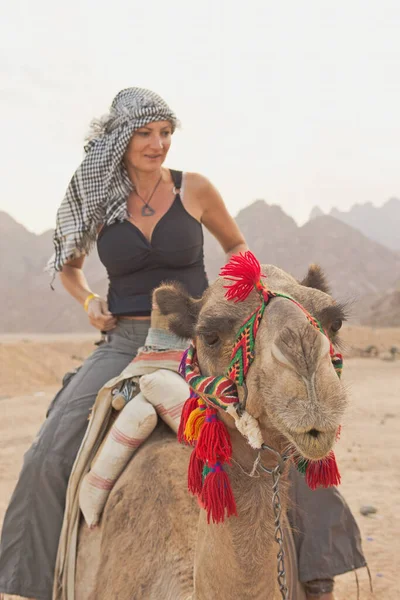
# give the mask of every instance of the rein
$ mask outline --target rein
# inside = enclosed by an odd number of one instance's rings
[[[237,333],[232,350],[229,364],[224,374],[219,376],[203,376],[200,371],[195,344],[191,344],[183,355],[179,371],[190,387],[191,393],[183,408],[178,434],[178,441],[194,446],[190,459],[188,473],[188,490],[199,498],[200,503],[207,512],[207,520],[216,523],[223,522],[226,516],[238,515],[228,476],[223,467],[224,463],[231,464],[232,448],[229,434],[225,425],[218,417],[218,410],[223,410],[234,418],[236,427],[247,440],[252,448],[273,453],[278,463],[272,468],[267,468],[258,461],[257,466],[273,478],[273,495],[272,502],[275,518],[275,540],[279,544],[278,561],[278,581],[283,600],[288,598],[284,563],[283,534],[280,521],[281,507],[279,492],[279,482],[287,460],[292,459],[297,469],[305,475],[307,484],[313,489],[319,486],[328,487],[340,483],[340,477],[333,451],[324,460],[314,461],[303,458],[297,459],[290,453],[283,454],[264,443],[258,421],[246,411],[247,391],[246,377],[255,357],[255,345],[257,333],[266,308],[273,298],[280,297],[292,302],[302,310],[309,323],[329,339],[331,361],[339,378],[342,370],[342,356],[336,353],[327,333],[312,315],[290,295],[269,290],[262,282],[261,265],[250,251],[233,257],[221,270],[219,275],[234,283],[226,286],[226,299],[236,302],[244,301],[253,290],[257,291],[261,301],[260,305],[244,322]],[[243,389],[243,401],[239,400],[239,388]]]

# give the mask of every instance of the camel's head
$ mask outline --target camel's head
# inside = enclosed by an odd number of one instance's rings
[[[258,421],[265,442],[273,434],[281,452],[289,443],[307,459],[318,460],[326,456],[332,448],[346,403],[346,392],[332,365],[329,339],[310,323],[301,308],[288,299],[276,297],[268,303],[258,330],[255,343],[255,358],[246,377],[248,392],[246,411]],[[195,340],[200,370],[203,375],[223,375],[228,366],[236,336],[242,324],[260,304],[260,297],[255,288],[242,303],[226,299],[224,287],[231,282],[221,277],[209,289],[200,301],[192,299],[178,286],[166,284],[155,290],[155,300],[163,314],[168,316],[170,329],[177,335]],[[267,276],[263,281],[269,289],[289,294],[319,321],[333,342],[344,318],[343,309],[329,295],[323,274],[317,266],[311,267],[306,278],[300,283],[283,271],[271,265],[262,265],[262,273]]]

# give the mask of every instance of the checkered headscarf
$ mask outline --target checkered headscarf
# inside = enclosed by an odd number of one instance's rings
[[[164,120],[171,121],[173,131],[177,124],[176,116],[163,99],[153,92],[140,88],[128,88],[118,93],[113,102],[109,114],[97,121],[92,122],[91,135],[85,148],[86,156],[70,181],[66,194],[57,213],[56,227],[53,238],[55,252],[49,261],[46,270],[53,274],[61,270],[66,261],[88,253],[96,239],[98,227],[103,224],[108,225],[118,220],[123,220],[126,216],[126,199],[133,188],[122,160],[127,147],[134,131],[149,123]]]

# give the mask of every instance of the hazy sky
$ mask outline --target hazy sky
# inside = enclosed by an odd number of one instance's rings
[[[54,225],[56,211],[71,176],[83,156],[82,143],[90,119],[106,112],[114,96],[121,88],[137,85],[154,89],[167,100],[182,122],[183,128],[176,133],[167,166],[204,173],[219,187],[232,215],[258,197],[279,205],[302,223],[315,203],[328,211],[333,205],[346,210],[354,203],[369,201],[379,205],[392,196],[400,196],[400,0],[248,0],[242,3],[235,0],[149,0],[145,2],[121,0],[71,0],[62,3],[52,0],[14,0],[1,3],[0,14],[1,189],[0,210],[5,210],[31,230],[39,233]]]

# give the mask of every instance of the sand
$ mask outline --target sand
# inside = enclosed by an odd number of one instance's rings
[[[342,475],[341,490],[357,519],[361,530],[364,550],[370,566],[375,596],[370,595],[367,571],[359,571],[361,600],[386,600],[400,597],[400,468],[400,359],[391,362],[382,359],[392,345],[400,345],[400,329],[375,330],[368,328],[349,328],[345,333],[347,345],[344,380],[349,387],[351,401],[343,427],[342,435],[336,451]],[[0,520],[1,522],[22,463],[23,454],[29,446],[43,419],[47,408],[63,374],[77,365],[93,348],[94,335],[90,336],[9,336],[0,337]],[[336,579],[336,600],[350,600],[358,597],[354,574],[347,574]],[[357,358],[358,351],[372,344],[377,346],[382,354],[380,358]],[[378,512],[374,515],[366,517],[359,514],[362,505],[374,505]]]

